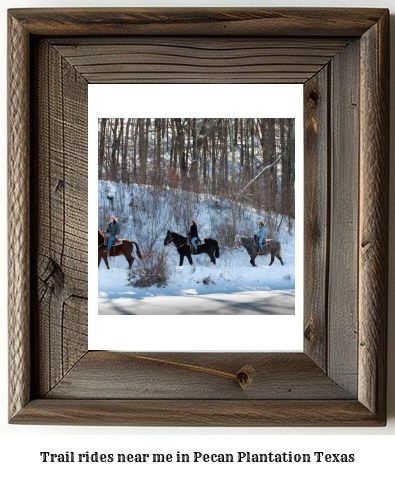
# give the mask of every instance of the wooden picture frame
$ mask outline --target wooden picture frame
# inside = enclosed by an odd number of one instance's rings
[[[9,421],[18,424],[172,426],[383,426],[386,422],[386,339],[388,268],[389,75],[389,12],[383,9],[17,9],[9,11],[9,222],[12,226],[12,240],[9,245]],[[142,82],[147,83],[251,83],[304,83],[305,138],[304,353],[125,353],[87,350],[87,230],[80,226],[87,223],[87,84],[92,83]]]

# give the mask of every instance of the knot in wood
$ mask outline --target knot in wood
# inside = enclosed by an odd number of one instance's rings
[[[251,386],[253,379],[253,374],[255,370],[252,366],[248,365],[246,365],[241,368],[236,374],[236,378],[240,386],[243,390],[245,390]]]
[[[312,90],[309,94],[309,101],[310,99],[313,103],[317,103],[319,99],[319,96],[317,92],[313,91]]]
[[[313,337],[313,329],[312,324],[309,323],[306,327],[304,333],[304,335],[305,339],[310,341]]]

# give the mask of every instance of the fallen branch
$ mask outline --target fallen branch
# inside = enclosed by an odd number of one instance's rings
[[[255,183],[258,179],[264,172],[272,167],[279,162],[283,155],[280,155],[274,162],[264,168],[242,189],[236,197],[236,201],[239,201],[240,198],[251,185]]]

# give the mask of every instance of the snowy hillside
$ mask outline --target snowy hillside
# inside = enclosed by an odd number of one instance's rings
[[[215,295],[221,298],[263,292],[287,291],[292,292],[295,288],[295,245],[294,222],[280,216],[266,217],[263,212],[259,215],[254,209],[236,206],[229,200],[223,200],[207,195],[200,195],[172,189],[99,181],[99,212],[98,229],[104,229],[108,216],[115,215],[121,227],[120,237],[138,242],[143,255],[152,250],[164,249],[168,266],[168,277],[166,285],[141,288],[131,286],[127,262],[124,257],[110,258],[110,270],[106,269],[103,260],[99,268],[98,285],[99,309],[111,299],[140,299],[158,297],[183,297]],[[216,266],[207,266],[209,258],[206,254],[192,256],[194,265],[190,266],[185,258],[183,267],[179,267],[179,255],[173,243],[165,248],[163,244],[167,229],[186,236],[190,219],[197,220],[200,238],[209,237],[218,240],[221,253]],[[256,258],[257,267],[252,267],[249,262],[250,257],[244,248],[234,249],[233,244],[235,234],[252,237],[257,228],[257,219],[263,219],[267,223],[268,237],[277,239],[281,243],[284,266],[275,258],[273,265],[269,268],[270,256],[260,256]],[[134,278],[138,273],[141,262],[134,253],[135,261],[133,267]],[[251,313],[247,308],[244,313]]]

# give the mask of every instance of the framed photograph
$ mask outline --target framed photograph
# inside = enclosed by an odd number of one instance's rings
[[[246,92],[245,84],[103,84],[88,85],[89,131],[89,232],[99,228],[98,269],[96,250],[89,249],[89,350],[166,351],[294,351],[303,349],[303,255],[294,252],[303,248],[303,84],[251,84]],[[101,236],[112,227],[123,242],[108,249]],[[256,332],[252,335],[240,336],[240,324]],[[260,247],[253,238],[259,230],[265,233]],[[194,227],[198,238],[195,248],[189,238]],[[133,112],[137,117],[128,119],[127,112]]]
[[[385,9],[180,9],[17,9],[9,11],[9,67],[9,215],[15,233],[9,245],[9,422],[23,424],[163,426],[384,426],[386,422],[386,343],[388,268],[389,77],[389,12]],[[300,283],[300,348],[263,347],[265,315],[228,317],[210,309],[210,314],[188,317],[178,311],[173,314],[121,314],[132,323],[150,323],[145,329],[119,329],[116,335],[136,334],[131,346],[90,346],[91,338],[91,304],[98,304],[97,273],[93,280],[87,257],[95,257],[97,209],[102,204],[106,228],[117,219],[110,190],[102,189],[103,201],[96,196],[94,217],[88,211],[92,198],[87,182],[97,179],[138,189],[139,201],[154,184],[153,177],[163,171],[154,160],[148,169],[136,162],[136,171],[120,170],[100,179],[100,170],[107,172],[104,156],[100,156],[100,131],[107,135],[108,153],[121,130],[120,122],[133,124],[142,135],[135,144],[154,143],[161,135],[148,127],[153,123],[169,141],[188,131],[195,140],[199,173],[203,174],[205,162],[196,145],[201,135],[202,151],[206,132],[212,136],[207,146],[217,145],[221,138],[228,155],[240,163],[240,150],[236,153],[234,128],[249,123],[258,136],[248,144],[259,145],[259,134],[273,126],[279,138],[272,152],[273,164],[283,156],[281,134],[292,132],[294,115],[264,112],[257,99],[269,85],[299,86],[304,117],[294,120],[295,128],[302,126],[302,214],[293,219],[289,209],[281,215],[304,233],[294,252],[294,272],[302,271]],[[146,98],[147,109],[109,114],[104,111],[95,115],[94,152],[88,145],[89,116],[93,114],[91,92],[98,87],[134,88],[133,96]],[[228,92],[231,108],[223,112],[152,110],[153,97],[161,105],[172,87],[185,99],[199,94],[203,105],[210,86]],[[238,205],[255,199],[244,189],[264,168],[267,141],[262,144],[262,162],[254,175],[238,176],[239,188],[232,188],[226,200]],[[166,188],[181,184],[177,194],[184,194],[186,184],[193,184],[197,192],[210,196],[199,182],[193,183],[193,154],[184,178],[166,166]],[[209,344],[193,346],[188,342],[162,348],[166,338],[177,334],[209,336]],[[215,166],[223,181],[206,179],[211,196],[222,195],[218,207],[225,207],[224,171]],[[253,89],[258,106],[253,113],[236,109]],[[279,112],[288,101],[280,88],[270,95]],[[112,302],[110,330],[116,326],[118,302]],[[109,91],[94,101],[104,105],[113,94]],[[278,168],[277,183],[282,184],[286,163]],[[128,211],[136,205],[125,186]],[[286,332],[282,326],[273,333],[272,343]],[[196,207],[184,217],[194,220],[199,213]],[[233,334],[234,342],[224,347],[222,339]],[[174,227],[164,228],[163,245]],[[136,224],[147,219],[135,213]],[[202,230],[209,220],[201,214]],[[170,162],[167,152],[157,157]],[[266,216],[253,219],[265,223]],[[237,178],[227,171],[229,181]],[[141,276],[130,277],[136,284]]]

